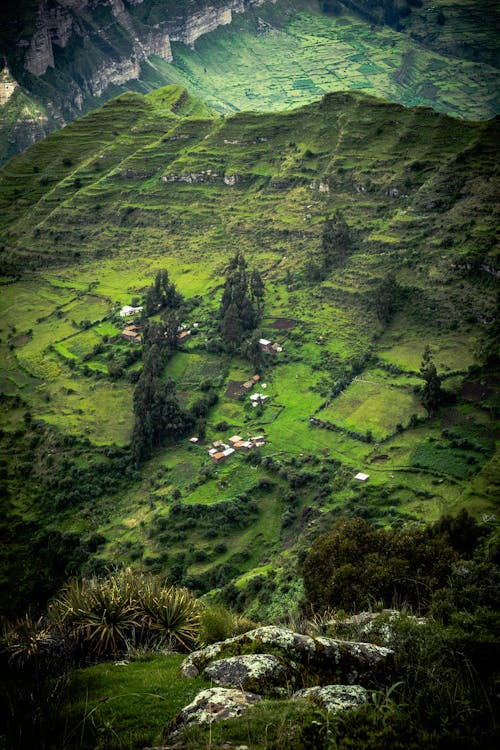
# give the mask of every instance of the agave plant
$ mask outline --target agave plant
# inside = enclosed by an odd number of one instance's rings
[[[187,589],[173,586],[166,586],[158,579],[153,577],[144,580],[144,585],[139,596],[139,604],[143,614],[144,621],[147,627],[158,633],[158,644],[173,649],[179,648],[188,651],[193,649],[198,640],[200,625],[200,607],[197,601]]]
[[[54,640],[53,634],[43,618],[34,619],[27,613],[25,616],[6,626],[2,635],[2,644],[8,655],[9,661],[15,663],[18,667],[23,667],[34,662],[41,656],[46,654],[50,649]]]
[[[125,649],[138,622],[137,606],[130,595],[130,588],[124,576],[120,574],[114,574],[105,579],[92,578],[72,581],[64,588],[53,606],[55,617],[57,615],[76,640],[83,644],[92,653],[100,657],[104,655],[116,655]]]

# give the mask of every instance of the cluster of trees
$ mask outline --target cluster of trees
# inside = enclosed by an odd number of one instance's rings
[[[402,301],[404,292],[402,288],[398,283],[394,274],[392,272],[383,278],[376,290],[374,300],[376,313],[381,323],[385,326],[389,325]]]
[[[308,604],[318,612],[330,607],[361,610],[379,602],[386,606],[409,606],[410,611],[426,614],[423,621],[411,615],[395,618],[379,615],[379,625],[369,634],[361,632],[361,638],[380,643],[381,633],[388,633],[395,656],[392,685],[380,693],[380,699],[362,711],[344,713],[340,725],[334,729],[336,750],[358,747],[383,750],[388,747],[409,750],[453,748],[463,750],[473,747],[494,748],[498,742],[498,636],[500,601],[500,572],[498,550],[486,542],[488,530],[480,525],[464,510],[455,517],[445,516],[429,527],[417,529],[385,530],[371,526],[360,519],[338,521],[332,529],[314,542],[304,564],[304,579]],[[342,637],[358,641],[360,632],[344,631]]]
[[[145,311],[148,316],[166,308],[175,309],[181,304],[183,298],[176,288],[175,284],[169,280],[169,275],[167,269],[162,269],[157,272],[153,285],[147,291],[145,296],[144,307]]]
[[[160,322],[146,321],[143,333],[143,366],[134,391],[133,405],[134,411],[134,424],[131,444],[132,454],[136,463],[148,457],[154,449],[169,441],[182,437],[193,425],[193,416],[180,406],[176,394],[176,386],[174,380],[163,377],[164,368],[176,345],[179,322],[177,311],[183,302],[183,298],[169,278],[167,270],[163,269],[157,272],[154,283],[146,292],[145,307],[146,315],[162,310]]]
[[[337,211],[333,218],[325,220],[323,227],[322,237],[320,250],[317,258],[310,257],[306,267],[306,277],[311,281],[320,281],[326,278],[326,277],[333,268],[344,265],[354,248],[354,241],[352,232],[343,215],[340,211]]]
[[[385,529],[376,527],[359,518],[338,520],[330,531],[316,539],[304,561],[302,570],[307,604],[311,609],[322,610],[333,607],[350,611],[361,611],[381,602],[386,607],[407,605],[420,612],[427,612],[435,598],[436,593],[446,588],[455,565],[460,557],[470,558],[484,532],[467,512],[463,511],[456,518],[444,517],[436,524],[423,528],[401,529]]]
[[[166,442],[178,439],[187,433],[193,426],[193,419],[190,413],[185,410],[180,406],[176,396],[176,385],[172,379],[163,379],[162,374],[166,363],[165,348],[155,343],[145,350],[143,368],[135,389],[133,402],[134,412],[134,424],[131,444],[133,457],[137,463],[149,456],[154,449],[159,447]]]
[[[256,327],[261,316],[265,289],[261,274],[256,270],[249,271],[248,266],[243,253],[239,252],[231,260],[228,267],[219,313],[221,338],[228,351],[233,351],[241,347],[243,342]]]
[[[432,359],[430,347],[427,345],[424,350],[420,370],[420,375],[424,381],[424,385],[420,390],[420,397],[422,404],[430,414],[434,414],[443,401],[444,394],[441,388],[441,380],[437,373],[436,367]]]

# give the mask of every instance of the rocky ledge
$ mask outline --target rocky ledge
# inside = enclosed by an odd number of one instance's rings
[[[390,678],[394,653],[391,649],[367,643],[347,641],[319,636],[312,637],[279,627],[267,625],[191,653],[181,665],[181,674],[187,678],[203,675],[217,686],[200,692],[190,704],[182,709],[165,730],[166,744],[162,748],[182,748],[182,730],[194,724],[202,725],[238,717],[261,701],[264,696],[279,697],[289,696],[293,700],[310,700],[323,710],[337,712],[357,708],[370,699],[367,687],[380,684]]]
[[[370,686],[376,682],[384,681],[390,677],[394,653],[391,649],[367,643],[349,641],[319,636],[313,637],[297,633],[287,629],[273,626],[267,626],[252,630],[246,633],[209,646],[194,652],[185,659],[181,667],[182,674],[186,677],[193,677],[203,673],[211,677],[206,668],[216,660],[246,654],[272,654],[278,658],[282,664],[288,664],[288,677],[298,684],[302,682],[310,684],[312,679],[318,684],[327,684],[337,682]]]

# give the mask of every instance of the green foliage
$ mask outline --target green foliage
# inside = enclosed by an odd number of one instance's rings
[[[60,748],[62,737],[68,749],[94,750],[98,747],[105,747],[111,750],[138,750],[156,744],[166,722],[173,718],[181,708],[190,703],[199,691],[209,686],[203,678],[186,679],[179,677],[179,668],[184,656],[175,653],[158,655],[150,653],[115,666],[111,661],[73,671],[64,704],[59,708],[58,739]]]
[[[264,286],[259,271],[253,270],[250,275],[247,270],[247,264],[243,253],[239,253],[230,260],[219,311],[221,337],[228,351],[234,351],[242,345],[242,341],[256,326],[260,317],[264,294]],[[249,356],[253,355],[252,347]]]
[[[159,633],[158,641],[161,647],[165,647],[171,650],[192,650],[199,638],[200,622],[200,608],[198,603],[187,589],[180,589],[172,586],[167,588],[157,579],[145,576],[141,582],[138,594],[139,607],[146,623],[147,628]]]
[[[200,642],[204,645],[208,645],[244,633],[257,625],[250,620],[235,614],[221,605],[206,605],[202,608],[200,618]]]
[[[91,654],[100,658],[119,655],[136,646],[142,645],[150,648],[190,650],[197,641],[199,629],[199,604],[187,590],[169,586],[161,579],[149,574],[135,574],[128,568],[103,579],[94,578],[71,581],[61,592],[51,606],[50,615],[79,646],[84,654]]]
[[[451,571],[455,555],[452,549],[438,536],[433,536],[426,530],[395,530],[386,531],[372,526],[362,519],[338,520],[332,530],[315,541],[303,564],[303,573],[307,605],[314,609],[337,607],[349,611],[358,611],[372,606],[377,602],[383,602],[385,606],[405,604],[419,610],[427,610],[433,592],[444,585]]]
[[[427,345],[423,353],[420,374],[424,381],[424,385],[421,392],[421,400],[423,405],[427,410],[431,414],[435,412],[442,402],[443,398],[443,394],[441,388],[441,381],[437,373],[436,367],[432,359],[430,347]]]
[[[153,342],[149,349],[145,347],[143,367],[134,392],[134,427],[132,437],[132,452],[137,462],[149,456],[153,450],[167,442],[171,442],[186,434],[192,425],[192,417],[179,405],[175,392],[176,386],[173,380],[162,380],[163,369],[165,365],[165,348]]]
[[[403,291],[397,282],[394,274],[391,273],[384,277],[375,293],[375,306],[377,314],[382,324],[386,326],[390,323],[402,300]]]

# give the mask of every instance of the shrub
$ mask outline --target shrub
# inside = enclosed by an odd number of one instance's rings
[[[199,626],[199,604],[188,590],[167,585],[158,575],[133,573],[130,568],[101,578],[94,577],[72,581],[63,588],[51,607],[51,617],[80,648],[83,653],[100,658],[114,656],[126,652],[129,647],[142,644],[154,648],[190,650],[197,642]]]

